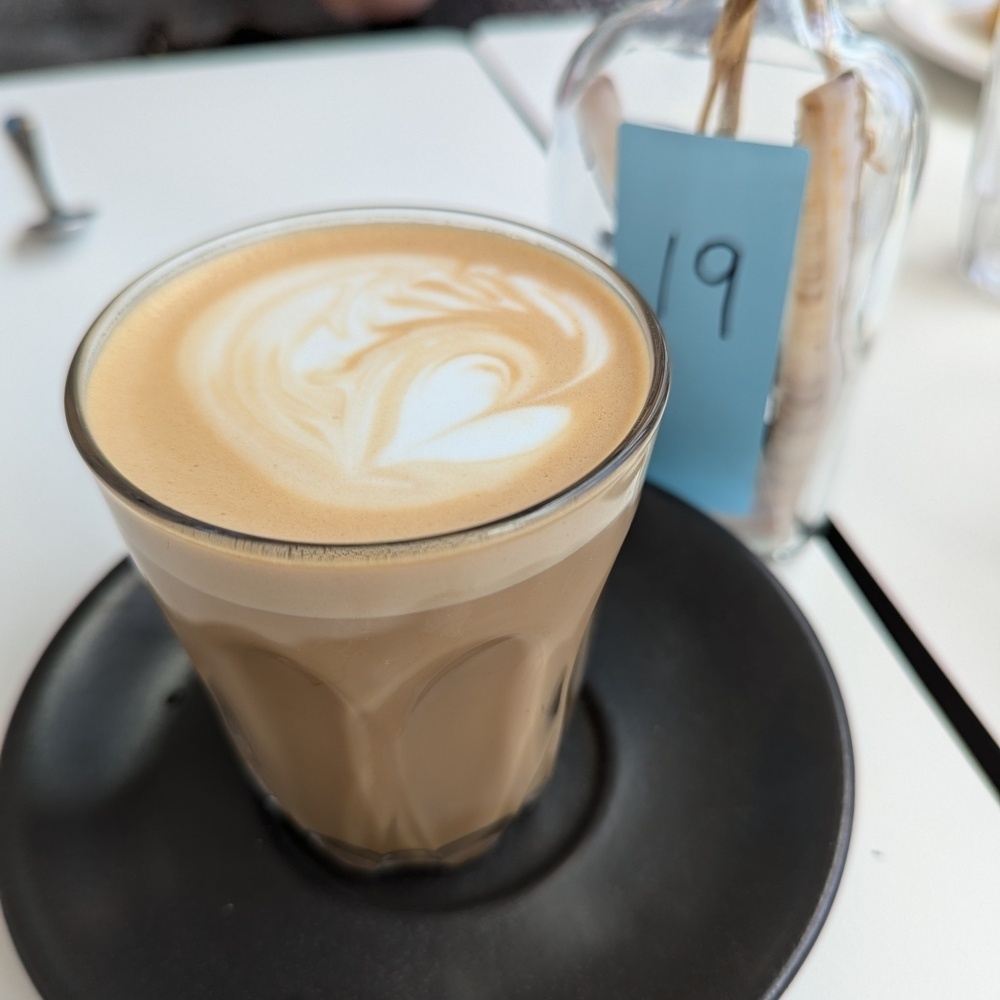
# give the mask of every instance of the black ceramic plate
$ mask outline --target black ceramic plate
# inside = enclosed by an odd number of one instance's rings
[[[487,857],[456,873],[359,877],[342,873],[313,856],[281,820],[267,812],[245,783],[191,670],[130,563],[117,568],[73,615],[40,662],[15,713],[0,760],[0,899],[19,953],[45,1000],[316,1000],[341,997],[422,1000],[637,998],[772,998],[782,991],[820,930],[843,868],[851,817],[853,765],[840,695],[820,647],[794,606],[753,557],[709,520],[662,494],[648,489],[603,601],[587,685],[551,784]]]

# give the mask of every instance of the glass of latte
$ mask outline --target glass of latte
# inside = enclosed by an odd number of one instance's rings
[[[196,248],[158,267],[117,296],[86,334],[70,369],[65,402],[72,438],[95,475],[136,563],[200,676],[251,779],[316,845],[349,867],[375,869],[400,864],[458,864],[483,852],[549,777],[582,669],[582,651],[594,606],[631,520],[669,383],[666,351],[655,317],[628,285],[604,263],[543,233],[500,221],[448,212],[369,210],[316,214],[251,228]]]

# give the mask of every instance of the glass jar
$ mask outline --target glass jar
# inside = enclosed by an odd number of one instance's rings
[[[977,125],[964,193],[959,250],[960,264],[963,272],[972,283],[991,294],[1000,296],[1000,29],[995,29],[989,70],[980,95]]]
[[[617,265],[652,301],[656,298],[619,259],[619,204],[628,193],[619,158],[623,125],[690,134],[713,133],[723,141],[792,148],[807,141],[807,104],[835,81],[850,93],[858,133],[852,138],[814,128],[796,238],[793,230],[789,276],[773,323],[774,358],[767,362],[766,386],[749,419],[755,450],[745,503],[728,508],[677,486],[671,475],[657,472],[671,447],[660,438],[649,477],[718,517],[758,553],[775,556],[790,552],[822,524],[831,471],[851,391],[884,305],[898,259],[926,145],[926,115],[920,87],[902,57],[880,40],[857,32],[828,0],[663,0],[632,5],[602,22],[574,53],[561,82],[549,155],[551,224],[555,230]],[[693,169],[659,192],[656,198],[679,206],[692,197],[702,180]],[[850,197],[820,196],[814,188],[843,170],[844,157],[855,162]],[[697,403],[707,422],[732,391],[721,383],[701,390]],[[685,333],[654,303],[674,348]],[[824,297],[824,316],[808,318],[808,298]],[[674,389],[683,392],[685,366],[676,364]],[[722,256],[706,279],[725,278]],[[744,292],[730,280],[725,305]],[[708,99],[713,70],[718,70],[716,101]],[[766,177],[759,190],[767,196]]]

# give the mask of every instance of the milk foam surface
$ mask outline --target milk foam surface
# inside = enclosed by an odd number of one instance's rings
[[[288,235],[227,254],[178,276],[146,296],[111,335],[92,371],[85,408],[96,440],[109,459],[140,488],[179,511],[234,530],[297,541],[364,542],[424,536],[484,523],[536,504],[585,476],[627,435],[646,399],[650,363],[642,332],[626,306],[602,284],[549,252],[498,235],[426,225],[379,224]]]

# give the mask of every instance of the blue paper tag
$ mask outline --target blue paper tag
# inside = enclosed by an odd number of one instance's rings
[[[718,513],[743,514],[750,509],[761,450],[766,403],[774,380],[784,310],[809,159],[805,148],[764,145],[624,123],[619,131],[617,184],[618,226],[615,241],[616,265],[654,307],[666,332],[673,366],[671,396],[652,456],[648,479],[700,507]]]

